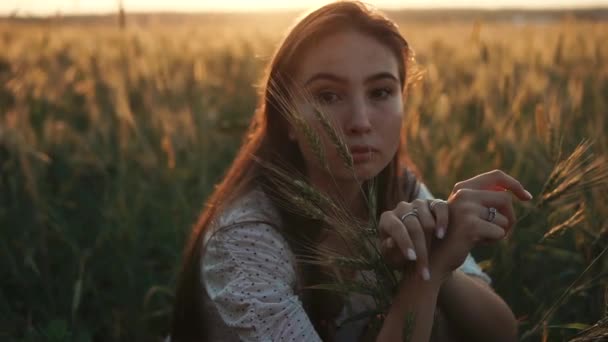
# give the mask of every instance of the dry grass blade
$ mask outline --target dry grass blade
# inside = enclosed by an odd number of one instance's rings
[[[542,326],[548,322],[551,317],[563,302],[570,294],[575,285],[579,283],[579,282],[587,273],[603,256],[608,250],[608,247],[606,247],[594,259],[577,278],[570,285],[562,294],[552,305],[545,313],[541,319],[533,328],[528,331],[522,336],[522,340],[525,339],[535,333]]]
[[[606,317],[587,329],[583,331],[576,337],[570,340],[570,342],[591,342],[604,341],[608,340],[608,317]]]
[[[553,203],[558,204],[572,199],[578,196],[582,192],[597,186],[608,186],[608,162],[602,157],[596,157],[590,152],[591,142],[584,141],[578,145],[568,158],[558,163],[552,172],[542,191],[541,203]]]
[[[584,205],[580,205],[582,206],[570,217],[566,221],[551,228],[550,228],[548,232],[544,234],[542,240],[546,239],[567,228],[571,228],[585,221],[585,209]]]

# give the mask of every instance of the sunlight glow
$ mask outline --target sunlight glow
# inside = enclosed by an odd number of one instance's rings
[[[310,0],[226,0],[221,1],[199,0],[123,0],[124,6],[127,11],[147,12],[158,11],[184,12],[219,11],[240,11],[294,9],[310,9],[329,2],[330,1]],[[590,7],[608,7],[608,0],[583,0],[579,1],[557,0],[462,0],[381,0],[366,2],[384,9],[411,8],[487,8],[491,9],[502,8],[567,8]],[[0,15],[6,15],[11,13],[43,15],[59,13],[70,14],[80,14],[114,12],[118,5],[119,0],[0,0]]]

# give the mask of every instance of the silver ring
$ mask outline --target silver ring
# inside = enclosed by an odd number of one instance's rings
[[[488,208],[489,212],[488,213],[488,217],[487,221],[492,222],[495,220],[497,209],[493,207]]]
[[[444,203],[447,201],[440,199],[435,199],[431,201],[429,205],[430,210],[433,210],[435,206],[439,203]]]
[[[404,223],[404,220],[409,216],[416,216],[414,217],[418,218],[418,210],[417,208],[413,208],[411,211],[406,213],[400,217],[401,222]]]

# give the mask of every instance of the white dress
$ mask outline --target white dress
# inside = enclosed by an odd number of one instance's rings
[[[202,249],[202,271],[203,286],[221,318],[230,330],[236,333],[242,341],[321,341],[306,313],[296,292],[296,277],[295,258],[284,238],[275,228],[281,225],[280,216],[272,203],[260,189],[254,189],[224,210],[207,232]],[[369,308],[374,304],[370,299],[354,295],[345,305],[343,311],[336,320],[338,327],[345,318]],[[365,322],[359,322],[337,331],[336,341],[355,341]],[[480,277],[490,284],[490,278],[479,267],[470,254],[459,269],[468,274]],[[423,184],[420,189],[419,198],[428,199],[433,197]]]

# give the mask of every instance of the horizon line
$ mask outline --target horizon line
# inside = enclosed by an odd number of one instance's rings
[[[517,6],[441,6],[409,6],[395,7],[391,6],[377,7],[381,11],[386,11],[390,12],[401,11],[474,11],[487,12],[510,11],[530,12],[551,11],[563,11],[608,10],[608,4],[579,4],[581,5],[561,6],[531,6],[527,7]],[[215,8],[190,10],[136,9],[130,10],[125,8],[125,13],[129,15],[180,14],[178,15],[223,14],[248,14],[252,15],[257,14],[301,13],[308,8],[284,8],[254,8],[232,9],[221,9]],[[59,15],[66,17],[91,16],[103,16],[114,15],[119,10],[111,11],[58,11],[50,13],[38,13],[27,11],[20,11],[16,9],[9,12],[0,12],[0,18],[40,18],[55,17]]]

